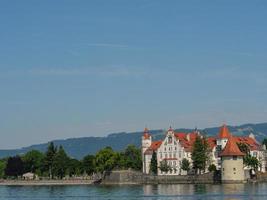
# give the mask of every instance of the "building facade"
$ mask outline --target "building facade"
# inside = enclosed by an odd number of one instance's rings
[[[145,174],[150,174],[150,165],[152,156],[154,151],[156,154],[158,167],[164,162],[167,164],[170,170],[164,172],[158,169],[158,175],[186,175],[188,172],[181,170],[182,161],[184,158],[188,160],[192,168],[192,160],[191,158],[193,149],[193,145],[197,137],[203,137],[200,132],[196,130],[190,133],[180,133],[176,132],[170,127],[168,131],[166,131],[165,136],[162,140],[153,141],[152,137],[147,128],[144,131],[142,138],[142,150],[143,172]],[[253,134],[246,136],[238,137],[240,136],[233,136],[226,125],[223,125],[220,129],[219,134],[215,137],[206,137],[210,152],[209,160],[207,164],[207,167],[214,163],[217,169],[221,169],[223,164],[222,162],[227,163],[228,157],[219,155],[226,149],[227,144],[235,143],[233,144],[241,143],[245,144],[249,147],[249,151],[250,155],[256,157],[260,162],[259,171],[265,172],[266,168],[266,148],[258,143],[255,138]],[[242,158],[242,164],[243,169],[248,169],[248,167],[244,167]]]

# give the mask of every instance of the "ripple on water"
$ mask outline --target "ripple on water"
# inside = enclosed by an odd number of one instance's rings
[[[40,186],[0,186],[0,199],[8,199],[31,200],[31,199],[40,200],[73,199],[71,200],[88,199],[97,199],[110,200],[125,199],[129,200],[133,199],[156,200],[168,199],[187,200],[216,200],[220,199],[227,200],[238,200],[242,199],[257,200],[267,200],[267,183],[259,183],[257,184],[236,184],[214,185],[198,185],[188,184],[184,185],[180,184],[150,185],[135,185],[113,186]]]

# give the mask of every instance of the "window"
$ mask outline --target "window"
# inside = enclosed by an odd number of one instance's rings
[[[167,158],[167,154],[165,154],[165,158]]]
[[[173,154],[174,158],[176,158],[176,153]]]
[[[171,152],[169,155],[169,158],[173,157],[172,156]]]
[[[175,147],[175,150],[177,150],[177,147]]]
[[[172,143],[172,137],[170,135],[168,138],[168,143]]]
[[[237,160],[237,156],[233,156],[233,160]]]

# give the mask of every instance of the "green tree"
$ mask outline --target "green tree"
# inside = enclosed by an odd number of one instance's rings
[[[29,172],[36,173],[40,175],[41,171],[42,162],[44,158],[44,154],[39,151],[35,150],[32,150],[28,152],[22,157],[22,159],[24,163],[24,170],[25,172]]]
[[[69,160],[69,158],[66,153],[62,146],[60,146],[58,151],[55,156],[54,163],[55,175],[61,179],[65,176],[67,171]]]
[[[128,145],[124,152],[124,156],[123,156],[125,160],[125,166],[127,169],[130,168],[137,170],[141,170],[142,166],[141,150],[137,148],[133,145]]]
[[[183,157],[181,165],[181,169],[185,171],[189,171],[190,167],[190,164],[189,159],[188,161],[185,157],[184,159]]]
[[[213,172],[217,170],[216,166],[213,164],[211,164],[208,169],[210,171],[208,172]]]
[[[111,147],[104,147],[106,148],[102,149],[98,152],[97,153],[95,159],[96,167],[96,171],[102,173],[106,171],[110,171],[116,166],[118,157],[116,151],[115,153]]]
[[[127,169],[130,167],[127,167],[128,163],[127,162],[127,158],[125,156],[124,150],[123,152],[118,152],[117,155],[117,160],[115,168],[122,169]]]
[[[246,153],[244,154],[249,155],[250,151],[249,146],[247,144],[243,143],[237,143],[238,146],[241,152]]]
[[[150,170],[152,174],[156,175],[158,171],[157,158],[156,152],[154,150],[152,156],[151,161]]]
[[[250,155],[246,155],[244,158],[244,163],[245,165],[250,167],[256,171],[257,171],[258,167],[260,163],[258,159],[257,158]]]
[[[171,170],[171,168],[168,164],[166,160],[164,160],[160,162],[160,164],[159,168],[161,171],[166,173]]]
[[[207,142],[205,138],[201,138],[198,136],[195,141],[193,145],[192,159],[193,161],[193,168],[194,168],[196,173],[200,173],[202,171],[200,170],[205,170],[206,166],[206,164],[208,161],[209,151],[209,147]]]
[[[2,159],[1,161],[0,159],[0,178],[3,178],[5,175],[6,161]]]
[[[18,156],[13,156],[15,157],[10,157],[8,158],[5,170],[5,174],[6,176],[15,177],[21,176],[23,174],[23,170],[24,168],[22,159]]]
[[[238,147],[239,147],[240,151],[246,154],[244,157],[244,165],[245,165],[252,168],[252,169],[257,170],[260,163],[258,159],[257,158],[250,155],[250,149],[248,145],[244,143],[237,143]]]
[[[82,161],[82,165],[83,171],[84,172],[89,175],[92,175],[96,170],[95,160],[95,156],[93,155],[88,155],[84,157]]]
[[[69,176],[80,175],[82,172],[82,162],[76,159],[72,159],[74,158],[68,160],[67,169],[67,173]]]
[[[48,170],[49,176],[52,180],[54,176],[54,168],[55,156],[57,152],[57,148],[55,147],[53,142],[51,142],[50,144],[49,142],[48,148],[45,154],[44,163],[45,169]]]

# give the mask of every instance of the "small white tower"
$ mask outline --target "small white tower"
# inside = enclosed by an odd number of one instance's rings
[[[146,161],[145,153],[147,149],[151,146],[152,140],[152,138],[150,134],[149,135],[149,131],[146,127],[144,130],[144,132],[142,138],[142,159],[143,169],[143,173],[149,173],[147,172],[146,172],[148,167],[149,166],[146,166],[148,161]]]

